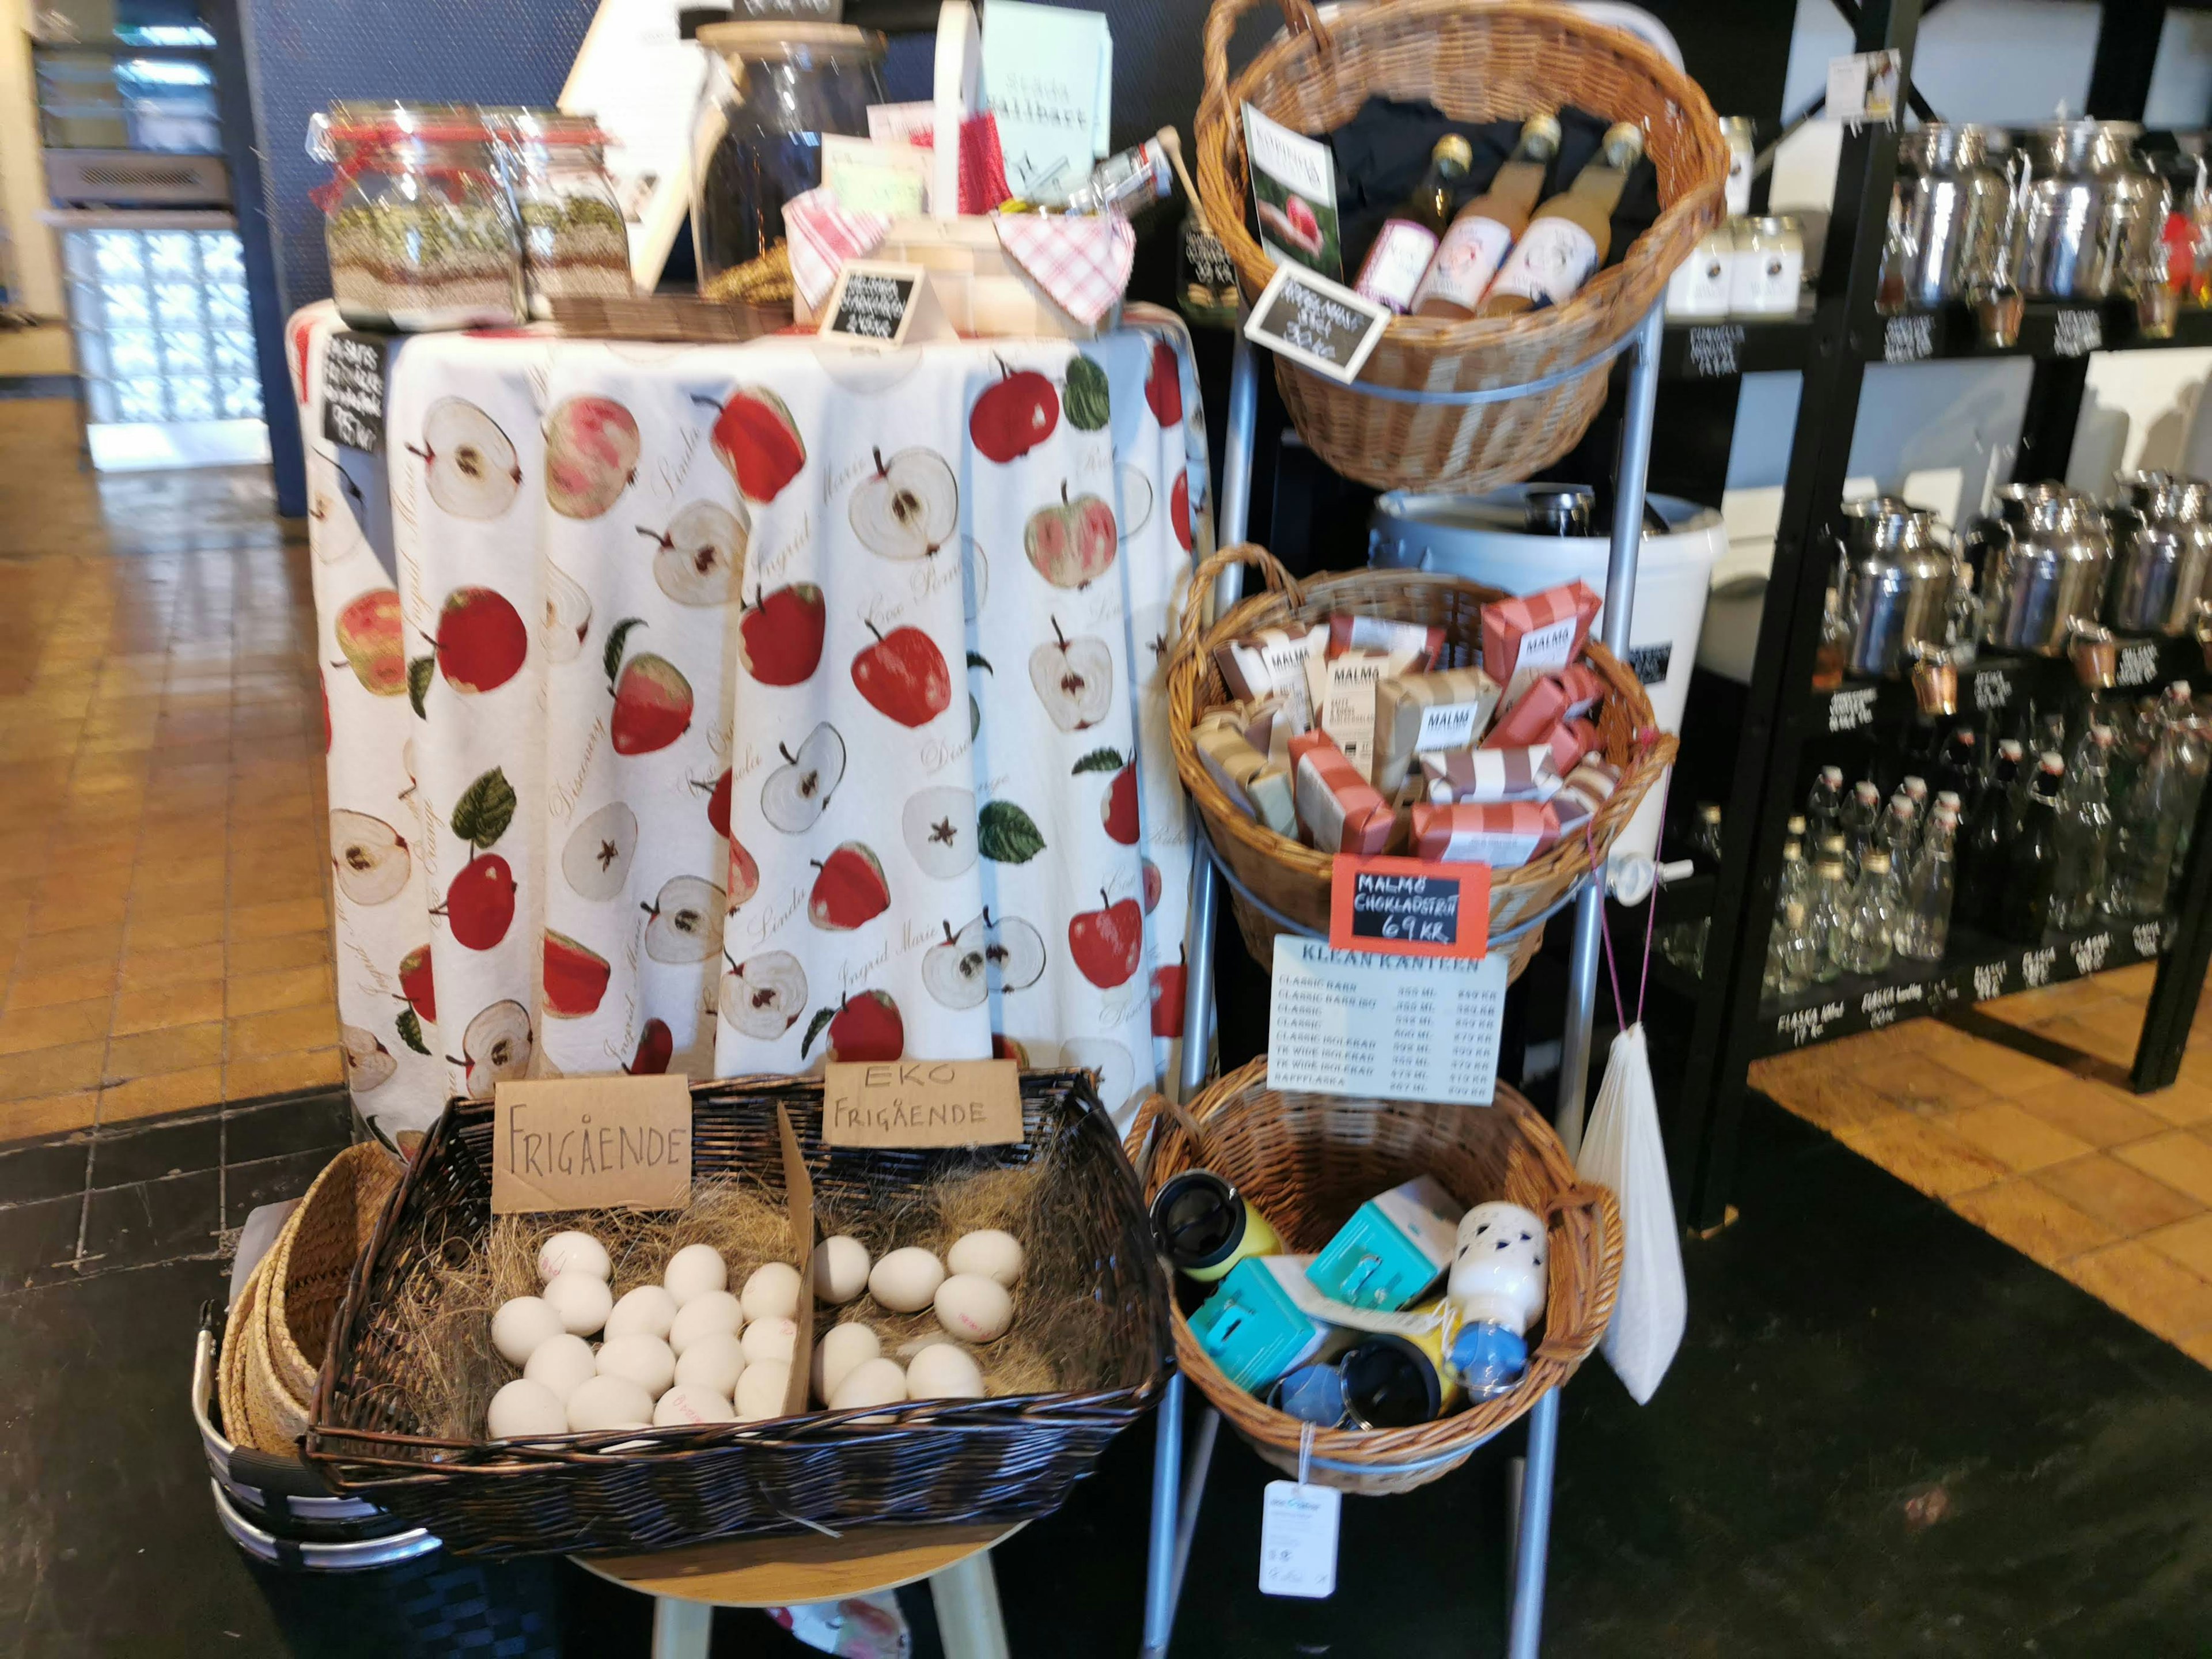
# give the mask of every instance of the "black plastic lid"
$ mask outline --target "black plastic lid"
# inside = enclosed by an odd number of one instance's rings
[[[1354,1419],[1370,1430],[1408,1427],[1433,1420],[1442,1408],[1441,1382],[1429,1358],[1412,1343],[1399,1336],[1382,1334],[1370,1337],[1345,1353],[1340,1362],[1348,1407]]]
[[[1162,1248],[1180,1270],[1202,1270],[1228,1259],[1242,1240],[1246,1224],[1243,1202],[1230,1182],[1210,1170],[1194,1170],[1180,1173],[1164,1184],[1150,1207],[1153,1225]]]

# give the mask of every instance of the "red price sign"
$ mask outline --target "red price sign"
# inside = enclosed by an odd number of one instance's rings
[[[1486,955],[1492,871],[1486,863],[1437,863],[1399,857],[1338,856],[1334,862],[1329,945],[1334,950],[1381,954],[1480,958]]]

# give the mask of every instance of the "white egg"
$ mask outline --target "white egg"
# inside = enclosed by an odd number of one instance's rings
[[[1019,1279],[1026,1259],[1021,1244],[1011,1234],[994,1228],[971,1231],[957,1241],[947,1253],[946,1262],[951,1275],[980,1274],[1010,1289]]]
[[[868,1279],[868,1288],[878,1304],[893,1311],[910,1314],[928,1306],[945,1275],[944,1267],[932,1252],[917,1247],[907,1247],[891,1251],[875,1262]]]
[[[585,1432],[637,1429],[651,1426],[653,1401],[646,1390],[628,1378],[612,1375],[598,1375],[580,1385],[570,1396],[566,1409],[568,1425],[572,1431]]]
[[[879,1358],[863,1361],[846,1376],[830,1400],[831,1409],[842,1410],[900,1402],[908,1398],[905,1372],[895,1360]],[[862,1422],[882,1422],[889,1419],[880,1417],[858,1419]]]
[[[867,1286],[871,1261],[866,1248],[857,1239],[848,1235],[835,1235],[823,1239],[814,1253],[815,1292],[817,1301],[834,1305],[846,1304],[860,1295]]]
[[[710,1245],[696,1243],[679,1249],[670,1259],[664,1273],[663,1284],[673,1297],[679,1309],[702,1295],[726,1291],[728,1273],[721,1255]]]
[[[678,1384],[671,1388],[656,1401],[653,1420],[655,1426],[689,1425],[735,1420],[732,1405],[714,1392],[696,1385]]]
[[[798,1270],[786,1262],[769,1262],[756,1269],[746,1281],[740,1297],[744,1314],[749,1321],[778,1317],[789,1318],[796,1315],[801,1283]]]
[[[552,1337],[563,1334],[564,1326],[556,1310],[538,1297],[522,1297],[507,1300],[494,1313],[490,1331],[495,1348],[507,1362],[519,1366],[524,1364],[537,1347]]]
[[[945,1398],[981,1398],[986,1391],[981,1370],[975,1358],[962,1348],[950,1342],[939,1341],[929,1344],[915,1354],[906,1368],[909,1397],[917,1400]]]
[[[579,1335],[563,1333],[540,1345],[524,1365],[524,1377],[544,1385],[564,1403],[580,1383],[597,1373],[596,1357],[590,1345]]]
[[[788,1318],[769,1318],[756,1321],[746,1328],[739,1342],[748,1365],[769,1362],[788,1362],[793,1358],[797,1338],[797,1322]]]
[[[933,1303],[940,1325],[951,1335],[970,1342],[987,1343],[1003,1336],[1012,1322],[1012,1304],[1008,1291],[995,1280],[979,1274],[963,1273],[947,1278],[936,1291]]]
[[[519,1378],[502,1386],[493,1396],[487,1413],[488,1437],[499,1441],[524,1437],[564,1434],[568,1430],[567,1414],[562,1401],[544,1383]]]
[[[538,1271],[542,1282],[548,1282],[562,1273],[578,1273],[605,1281],[610,1276],[611,1265],[608,1252],[601,1243],[588,1233],[572,1230],[553,1235],[542,1244],[538,1254]]]
[[[597,1357],[598,1375],[623,1377],[641,1388],[648,1395],[656,1397],[671,1385],[674,1378],[675,1357],[665,1341],[641,1332],[611,1339],[601,1346]]]
[[[863,1323],[849,1322],[833,1327],[816,1346],[811,1370],[811,1382],[815,1397],[826,1405],[845,1377],[858,1364],[881,1356],[881,1341],[873,1329]]]
[[[698,1339],[714,1334],[735,1334],[744,1326],[744,1313],[737,1298],[726,1291],[718,1290],[702,1294],[680,1307],[668,1336],[669,1346],[678,1358]]]
[[[586,1273],[563,1272],[547,1282],[540,1295],[556,1311],[566,1333],[580,1337],[597,1333],[607,1323],[612,1304],[611,1294],[605,1279]]]
[[[640,1333],[665,1340],[670,1334],[678,1309],[674,1299],[665,1287],[656,1285],[641,1285],[631,1290],[615,1303],[605,1321],[605,1330],[607,1339]]]
[[[738,1421],[756,1421],[780,1418],[783,1413],[783,1402],[789,1382],[789,1366],[785,1363],[770,1361],[748,1365],[738,1380],[734,1407]]]
[[[702,1388],[730,1399],[747,1364],[740,1343],[735,1334],[722,1333],[702,1336],[692,1341],[677,1358],[674,1375],[677,1384]]]

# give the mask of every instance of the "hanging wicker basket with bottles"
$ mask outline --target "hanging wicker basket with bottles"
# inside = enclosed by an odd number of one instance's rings
[[[1521,120],[1569,105],[1639,126],[1656,172],[1661,212],[1652,226],[1564,303],[1510,317],[1454,320],[1405,315],[1391,321],[1352,386],[1278,358],[1276,377],[1302,440],[1338,473],[1376,488],[1480,492],[1533,476],[1573,447],[1604,402],[1611,359],[1660,298],[1668,276],[1720,218],[1729,156],[1713,108],[1696,85],[1642,40],[1561,6],[1517,0],[1405,0],[1346,8],[1324,24],[1309,0],[1279,0],[1288,25],[1232,80],[1226,53],[1239,19],[1261,0],[1214,0],[1204,34],[1205,90],[1196,118],[1197,184],[1211,223],[1235,263],[1247,301],[1257,299],[1274,266],[1248,228],[1249,174],[1240,112],[1245,104],[1304,134],[1323,135],[1347,123],[1370,96],[1430,103],[1457,122]]]

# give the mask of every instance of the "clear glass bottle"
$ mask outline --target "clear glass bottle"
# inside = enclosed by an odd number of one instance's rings
[[[1811,895],[1812,872],[1803,855],[1802,844],[1794,838],[1785,842],[1783,852],[1783,861],[1777,890],[1777,915],[1781,915],[1793,902],[1802,904],[1808,902]]]
[[[2069,775],[2061,803],[2051,907],[2051,925],[2070,932],[2091,926],[2105,898],[2109,883],[2108,861],[2113,821],[2108,781],[2109,755],[2114,739],[2109,726],[2090,726]]]
[[[1898,954],[1917,961],[1938,962],[1944,957],[1956,882],[1955,841],[1958,820],[1955,808],[1938,803],[1917,854],[1903,884],[1903,908],[1894,940]]]
[[[2020,821],[2007,850],[2004,878],[1997,902],[1998,930],[2009,939],[2026,944],[2039,944],[2051,924],[2051,906],[2057,861],[2058,801],[2064,785],[2063,762],[2057,750],[2045,750],[2023,799]]]
[[[1908,774],[1900,782],[1899,792],[1912,802],[1917,826],[1924,829],[1929,808],[1929,788],[1925,778]]]
[[[1846,972],[1874,976],[1886,971],[1891,963],[1903,897],[1887,854],[1875,849],[1866,854],[1858,881],[1851,892],[1850,917],[1840,964]]]
[[[1840,767],[1827,765],[1820,768],[1807,799],[1805,816],[1809,836],[1808,848],[1817,848],[1823,837],[1840,831],[1840,819],[1844,804],[1844,774]]]
[[[1808,910],[1807,932],[1812,951],[1811,979],[1820,983],[1833,981],[1841,971],[1850,915],[1851,889],[1838,848],[1832,855],[1826,852],[1814,867],[1811,901]]]
[[[1722,809],[1717,804],[1706,802],[1698,804],[1697,822],[1691,833],[1689,845],[1693,854],[1719,865],[1723,858]]]
[[[1428,168],[1415,191],[1387,217],[1367,252],[1352,287],[1358,295],[1397,313],[1408,311],[1452,217],[1452,200],[1472,161],[1471,145],[1461,136],[1449,133],[1435,145]]]
[[[1559,142],[1560,128],[1555,117],[1540,115],[1525,123],[1516,147],[1484,190],[1458,208],[1413,295],[1413,314],[1458,321],[1472,317],[1512,242],[1522,234],[1540,198]]]
[[[1844,839],[1846,857],[1854,866],[1872,843],[1881,817],[1881,799],[1876,786],[1870,781],[1862,780],[1855,787],[1851,797],[1845,802],[1840,817],[1840,828]]]
[[[1562,306],[1602,266],[1610,245],[1611,221],[1630,173],[1644,152],[1644,133],[1634,123],[1621,122],[1607,130],[1599,153],[1586,164],[1569,188],[1540,204],[1508,254],[1477,310],[1482,318],[1522,314],[1545,305]]]
[[[1889,854],[1894,872],[1907,869],[1918,844],[1917,814],[1914,803],[1901,790],[1891,799],[1869,845],[1870,848],[1881,850]]]
[[[1853,630],[1849,617],[1843,613],[1838,588],[1827,588],[1816,647],[1812,686],[1817,691],[1833,691],[1842,685],[1849,663]]]
[[[1762,990],[1767,996],[1784,997],[1799,994],[1815,981],[1816,953],[1810,933],[1805,902],[1800,898],[1786,905],[1778,915],[1771,930]]]
[[[2175,866],[2175,851],[2182,832],[2183,808],[2189,797],[2187,734],[2163,707],[2154,716],[2160,727],[2115,816],[2107,909],[2119,920],[2154,918],[2163,915]]]

